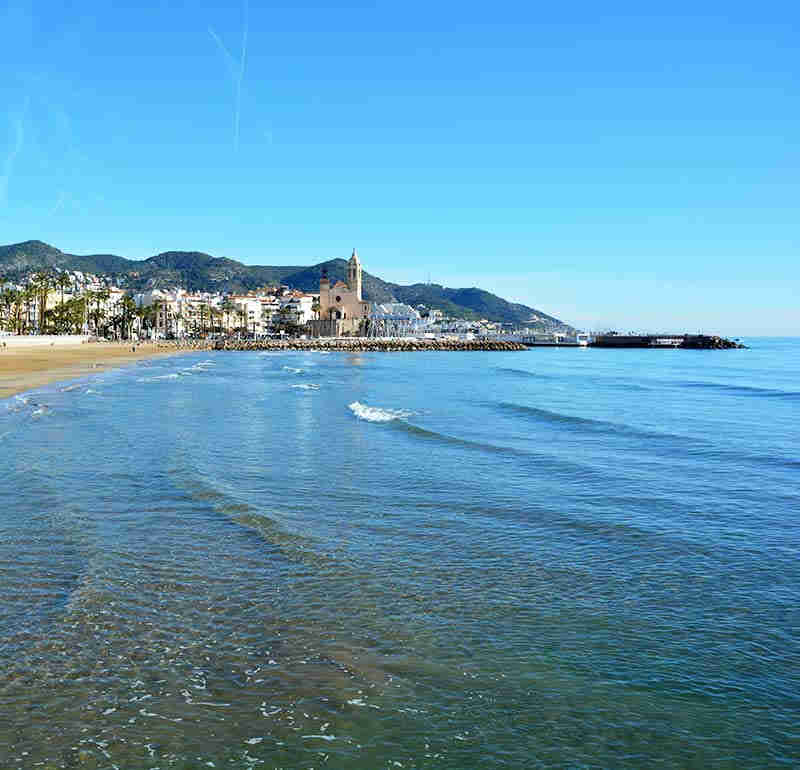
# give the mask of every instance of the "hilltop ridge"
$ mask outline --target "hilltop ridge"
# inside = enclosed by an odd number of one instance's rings
[[[0,247],[0,280],[14,281],[31,272],[46,269],[73,270],[109,276],[117,284],[132,291],[182,286],[192,291],[246,292],[271,284],[282,284],[308,292],[318,291],[320,278],[324,269],[333,281],[346,279],[347,261],[342,258],[329,259],[310,266],[293,265],[279,266],[247,265],[235,260],[194,251],[166,251],[142,260],[137,260],[111,254],[74,255],[37,239]],[[527,323],[549,329],[569,326],[560,320],[537,309],[509,301],[479,288],[449,288],[436,284],[399,285],[363,271],[363,295],[366,300],[380,303],[394,301],[441,310],[448,316],[464,318],[486,318],[492,321],[514,323]]]

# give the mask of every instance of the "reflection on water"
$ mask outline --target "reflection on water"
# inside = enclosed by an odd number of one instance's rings
[[[698,767],[791,765],[800,662],[797,638],[798,538],[791,513],[797,506],[794,403],[788,396],[799,371],[797,344],[774,342],[772,349],[709,354],[658,357],[647,351],[535,351],[519,354],[197,354],[162,360],[6,401],[0,417],[3,483],[0,489],[0,767],[525,767],[529,766]]]

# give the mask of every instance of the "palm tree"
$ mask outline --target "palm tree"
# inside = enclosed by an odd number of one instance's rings
[[[47,270],[41,270],[33,276],[33,287],[36,294],[37,314],[37,324],[38,330],[41,334],[45,329],[45,315],[49,293],[53,285],[53,276],[51,272]]]
[[[71,278],[67,270],[61,272],[56,275],[55,282],[56,286],[60,289],[60,304],[62,311],[61,315],[63,316],[64,296],[64,290],[71,285]]]
[[[27,298],[25,290],[15,290],[15,306],[14,310],[15,326],[15,330],[16,334],[21,334],[23,333],[25,321],[24,310],[27,306]]]
[[[110,292],[108,288],[104,288],[97,292],[96,293],[96,331],[99,335],[98,321],[107,315],[107,308],[105,304],[108,300],[110,296]]]
[[[151,337],[156,336],[152,333],[154,330],[157,335],[159,315],[160,315],[164,302],[159,299],[155,299],[149,307],[147,308],[148,312],[146,317],[151,331]]]
[[[205,336],[206,332],[206,318],[209,310],[209,306],[205,302],[201,302],[199,306],[200,322],[201,332],[201,336]]]
[[[96,293],[91,290],[86,290],[83,295],[84,320],[85,331],[88,333],[90,329],[90,321],[92,304],[95,300]]]
[[[174,324],[174,334],[176,338],[182,336],[185,328],[184,324],[185,318],[182,308],[171,313],[171,317]]]
[[[52,330],[58,334],[70,333],[73,325],[74,325],[73,314],[75,307],[75,300],[71,299],[58,305],[46,313],[52,320]]]
[[[130,339],[132,322],[136,312],[136,305],[131,295],[125,294],[120,301],[120,313],[122,328],[122,335],[124,339]]]
[[[33,325],[35,302],[37,295],[36,287],[32,284],[27,284],[21,293],[21,304],[24,305],[24,318],[21,318],[20,329],[20,333],[26,333]]]
[[[135,307],[135,318],[138,322],[137,326],[139,334],[143,336],[143,334],[146,324],[146,319],[148,314],[149,308],[145,306],[140,305]]]
[[[225,332],[229,331],[230,323],[230,317],[235,311],[235,307],[230,299],[225,299],[222,305],[221,309],[224,316],[225,326]]]
[[[110,294],[109,289],[105,288],[98,291],[88,291],[85,296],[87,303],[87,317],[94,323],[94,332],[96,336],[100,336],[100,323],[106,315],[106,310],[102,304],[109,299]],[[94,303],[94,309],[92,309],[92,303]]]
[[[2,314],[2,320],[4,328],[8,331],[14,331],[16,327],[14,323],[15,319],[15,314],[14,310],[18,301],[19,291],[11,288],[5,288],[0,296],[0,311]]]

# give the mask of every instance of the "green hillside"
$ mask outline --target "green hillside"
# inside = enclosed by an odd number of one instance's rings
[[[69,254],[41,241],[36,240],[0,247],[0,280],[15,281],[31,272],[45,269],[74,270],[110,276],[116,284],[133,291],[181,286],[193,291],[245,292],[269,285],[282,284],[308,292],[317,291],[323,270],[327,270],[330,279],[346,281],[347,260],[339,258],[308,266],[269,266],[247,265],[231,259],[214,257],[201,252],[168,251],[143,260],[133,260],[112,254],[80,255]],[[387,282],[365,271],[363,275],[363,298],[375,302],[401,301],[414,306],[422,304],[429,308],[442,310],[448,316],[462,318],[486,318],[493,321],[525,323],[534,315],[540,317],[537,325],[549,328],[567,325],[557,319],[531,307],[509,302],[480,288],[463,288],[453,289],[434,284],[417,284],[406,286]]]

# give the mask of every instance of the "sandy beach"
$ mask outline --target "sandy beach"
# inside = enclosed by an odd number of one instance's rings
[[[137,343],[134,353],[132,343],[88,343],[82,344],[47,346],[35,345],[0,348],[0,400],[53,382],[78,378],[97,373],[102,370],[125,365],[144,359],[175,354],[177,350],[163,348],[151,343]]]

